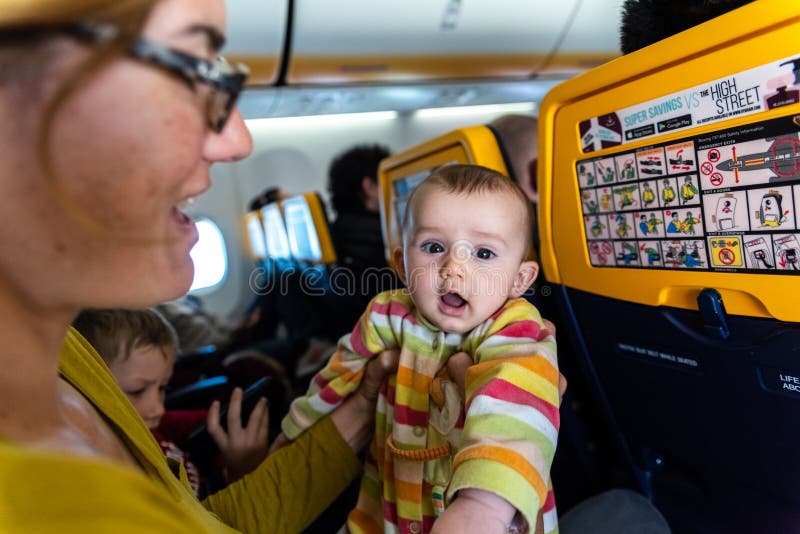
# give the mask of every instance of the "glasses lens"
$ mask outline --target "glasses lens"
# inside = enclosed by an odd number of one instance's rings
[[[227,122],[236,99],[235,95],[213,88],[209,96],[207,113],[208,115],[209,125],[214,132],[221,132]]]
[[[241,90],[249,73],[248,69],[243,65],[238,64],[234,65],[230,64],[220,55],[215,63],[218,78],[210,84],[212,89],[208,105],[208,117],[210,126],[214,131],[219,132],[223,129],[235,105]]]

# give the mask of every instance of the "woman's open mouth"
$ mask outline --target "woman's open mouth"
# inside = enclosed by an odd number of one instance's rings
[[[183,236],[187,236],[190,242],[190,246],[193,247],[197,242],[199,238],[198,230],[195,223],[194,219],[179,209],[184,205],[182,204],[171,207],[171,218],[178,228],[179,235]],[[182,236],[180,240],[184,240]]]

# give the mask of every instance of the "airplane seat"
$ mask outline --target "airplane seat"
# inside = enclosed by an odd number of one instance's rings
[[[316,354],[317,339],[331,344],[341,332],[330,325],[336,314],[328,309],[327,298],[329,291],[329,270],[336,260],[323,202],[318,193],[308,192],[266,205],[261,210],[265,233],[267,257],[256,288],[262,321],[272,320],[272,327],[264,330],[264,334],[249,345],[275,358],[283,364],[291,378],[295,378],[299,358],[307,353]]]
[[[584,379],[575,356],[576,352],[566,336],[557,336],[559,351],[559,370],[568,380],[569,386],[562,400],[561,421],[558,453],[551,468],[551,474],[556,485],[555,489],[559,512],[562,513],[609,488],[635,487],[635,482],[624,468],[625,459],[615,452],[612,436],[597,423],[602,416],[593,406],[588,384]],[[555,324],[557,333],[567,325],[561,320],[562,313],[557,300],[553,298],[545,276],[541,272],[524,297],[538,307],[542,316]],[[491,123],[484,126],[492,133],[497,150],[504,163],[507,176],[518,183],[527,177],[516,176],[512,150],[506,146],[503,134]],[[535,223],[534,227],[531,259],[540,261],[539,225]],[[538,202],[531,202],[535,218],[538,219]]]
[[[539,310],[543,317],[555,322],[559,349],[559,367],[570,383],[562,403],[559,448],[554,461],[552,472],[559,511],[564,512],[574,504],[605,489],[616,486],[635,486],[631,476],[626,476],[623,461],[617,458],[613,441],[605,428],[596,422],[600,416],[596,413],[576,362],[575,351],[561,332],[566,332],[566,325],[560,321],[560,311],[541,274],[539,279],[525,295]],[[391,156],[382,162],[379,169],[379,178],[382,222],[387,261],[391,264],[391,250],[402,243],[400,229],[407,199],[413,189],[437,167],[451,163],[469,163],[488,167],[514,179],[510,156],[500,137],[491,126],[478,125],[453,131]],[[533,259],[539,255],[534,242]]]
[[[194,295],[187,295],[181,299],[171,302],[161,304],[157,308],[173,327],[179,339],[179,349],[170,383],[173,389],[191,385],[200,380],[221,373],[220,366],[222,362],[244,339],[239,332],[233,332],[225,325],[205,311],[201,300]],[[262,215],[260,210],[252,210],[243,216],[243,231],[248,252],[256,265],[265,270],[268,256]]]
[[[258,269],[251,274],[250,286],[255,295],[251,308],[258,308],[258,322],[248,330],[250,335],[238,348],[259,348],[265,353],[279,360],[287,369],[287,373],[291,374],[292,359],[302,334],[295,331],[296,325],[302,323],[302,313],[298,311],[297,303],[303,300],[299,279],[300,264],[292,255],[284,214],[283,201],[275,201],[266,204],[258,210],[263,226],[265,246],[265,256]]]
[[[540,107],[539,169],[541,261],[547,283],[563,312],[564,336],[572,339],[584,378],[639,487],[677,532],[774,532],[794,530],[800,515],[800,465],[795,460],[799,428],[791,424],[800,398],[800,366],[795,355],[800,338],[800,313],[790,297],[800,291],[797,256],[800,251],[800,165],[800,57],[783,46],[800,35],[800,7],[794,2],[755,2],[595,69],[553,88]]]
[[[271,374],[263,369],[257,370],[249,378],[229,369],[227,363],[238,350],[251,344],[261,337],[272,336],[277,327],[273,312],[263,310],[256,325],[246,330],[232,330],[205,311],[197,297],[189,296],[177,301],[160,305],[159,310],[174,327],[179,339],[180,351],[176,359],[170,386],[174,391],[185,387],[190,395],[180,395],[182,405],[187,403],[206,408],[214,398],[227,396],[234,386],[246,387],[252,379]],[[274,221],[271,210],[264,208],[247,212],[242,220],[249,252],[257,268],[253,273],[260,275],[250,282],[255,292],[271,285],[272,277],[278,273],[277,261],[291,262],[287,239],[276,238],[282,228],[269,227],[269,243],[264,221]],[[205,379],[223,376],[234,377],[228,390],[220,392],[213,388],[204,388]],[[263,306],[260,301],[256,305]]]

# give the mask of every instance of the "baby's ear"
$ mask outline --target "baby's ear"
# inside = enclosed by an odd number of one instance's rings
[[[521,296],[530,286],[535,280],[538,274],[539,266],[537,262],[533,261],[525,261],[520,266],[515,276],[514,283],[510,292],[510,298],[516,298]]]
[[[404,285],[407,285],[406,273],[405,271],[404,258],[403,247],[398,246],[393,249],[392,254],[392,262],[396,272],[397,272],[398,276]]]

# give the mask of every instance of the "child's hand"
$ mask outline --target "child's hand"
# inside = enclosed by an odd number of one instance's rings
[[[227,432],[222,428],[219,420],[220,406],[219,401],[214,401],[210,407],[207,419],[207,429],[225,458],[229,482],[239,479],[253,470],[263,461],[267,454],[268,420],[269,416],[266,399],[262,398],[258,401],[249,418],[245,427],[241,426],[241,414],[242,392],[241,388],[236,388],[232,393],[227,415]]]

